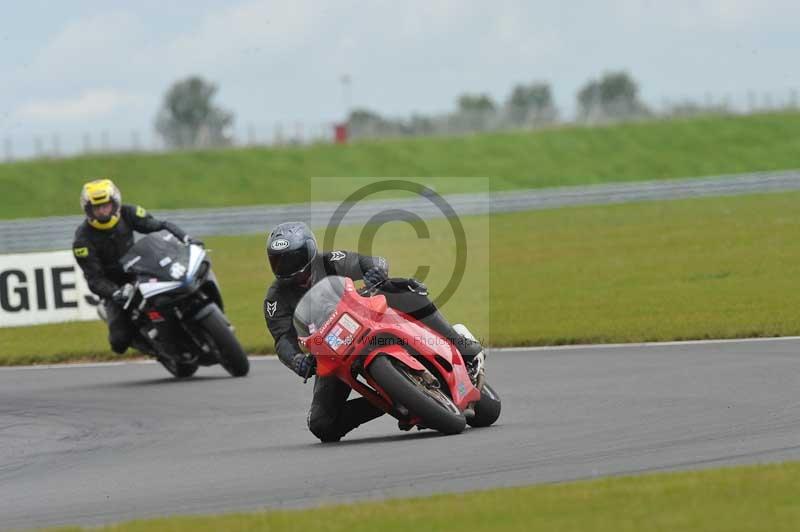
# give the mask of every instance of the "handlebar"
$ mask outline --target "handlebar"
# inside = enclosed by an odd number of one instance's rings
[[[312,369],[313,368],[309,367],[304,376],[303,383],[307,383],[308,379],[311,377]],[[313,355],[309,353],[305,354],[306,359],[307,359],[314,356]]]
[[[363,297],[371,297],[377,294],[382,286],[390,280],[387,279],[373,286],[365,286],[357,291],[358,294]]]
[[[132,302],[134,297],[136,294],[139,287],[140,282],[138,280],[132,284],[129,294],[123,306],[123,310],[127,310]]]
[[[374,287],[368,287],[366,286],[356,291],[359,295],[363,297],[370,297],[374,295],[375,291]]]

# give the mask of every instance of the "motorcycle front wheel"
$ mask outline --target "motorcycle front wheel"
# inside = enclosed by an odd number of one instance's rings
[[[440,389],[431,389],[420,376],[392,357],[384,356],[377,356],[369,366],[368,371],[377,384],[387,392],[395,404],[400,403],[414,416],[421,418],[422,424],[426,427],[448,435],[462,433],[466,426],[466,419],[447,394]]]
[[[232,377],[242,377],[247,375],[249,371],[249,361],[245,352],[241,345],[231,330],[227,319],[217,305],[212,303],[214,309],[206,316],[199,321],[200,324],[216,345],[220,353],[219,358],[220,363]]]

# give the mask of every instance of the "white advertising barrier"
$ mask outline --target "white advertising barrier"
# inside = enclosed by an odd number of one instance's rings
[[[99,319],[96,308],[92,303],[91,293],[84,278],[83,273],[70,250],[44,253],[31,253],[0,255],[0,327],[8,327],[72,321],[86,321]]]

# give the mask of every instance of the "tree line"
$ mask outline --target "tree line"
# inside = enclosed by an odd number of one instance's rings
[[[486,93],[466,93],[457,97],[454,111],[436,115],[414,114],[407,118],[388,118],[370,109],[354,108],[347,117],[346,123],[351,137],[417,135],[426,135],[546,126],[558,122],[561,114],[554,101],[550,84],[543,81],[516,84],[503,102],[496,102]],[[231,145],[234,113],[213,103],[219,87],[197,76],[193,76],[174,83],[166,93],[156,119],[156,130],[168,147],[176,149]],[[577,116],[578,121],[600,122],[610,120],[623,120],[652,115],[651,110],[640,100],[638,84],[628,72],[606,72],[598,78],[589,80],[576,94]]]

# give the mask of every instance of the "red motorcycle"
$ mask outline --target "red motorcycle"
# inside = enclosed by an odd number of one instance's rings
[[[500,398],[486,382],[479,391],[471,382],[464,362],[457,348],[450,342],[412,317],[388,307],[386,297],[365,291],[358,292],[350,278],[329,276],[317,283],[303,296],[294,313],[294,323],[300,342],[317,360],[317,375],[321,377],[335,375],[375,405],[400,420],[402,426],[434,429],[445,434],[456,434],[463,431],[467,423],[474,427],[487,427],[499,418],[501,407]],[[466,328],[459,326],[468,335]]]

